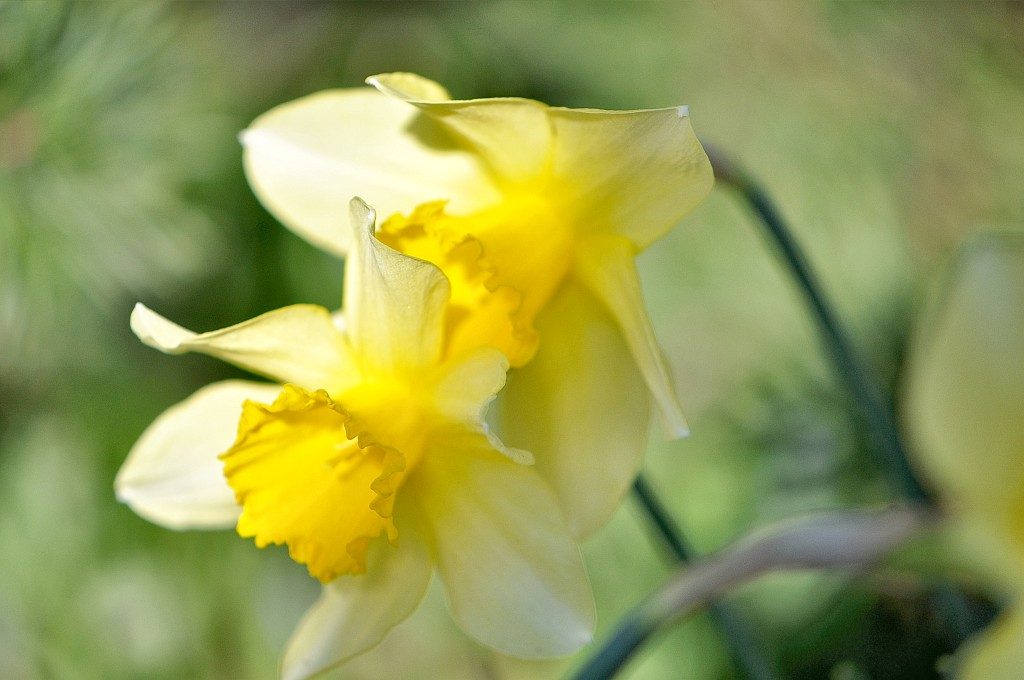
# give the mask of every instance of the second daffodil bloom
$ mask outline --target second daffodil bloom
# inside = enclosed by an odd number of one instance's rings
[[[226,329],[200,334],[190,332],[138,305],[131,326],[144,342],[168,353],[203,352],[276,380],[281,386],[235,381],[211,385],[162,415],[140,439],[116,479],[117,495],[144,517],[173,528],[234,526],[258,545],[287,544],[290,554],[324,584],[323,596],[304,618],[285,653],[284,677],[303,678],[368,650],[419,605],[435,567],[445,586],[452,614],[464,631],[494,649],[525,658],[557,656],[573,652],[591,639],[595,616],[589,587],[577,545],[550,488],[530,465],[530,453],[504,447],[483,421],[486,408],[505,382],[508,360],[496,349],[461,346],[447,337],[450,283],[436,266],[395,251],[374,238],[374,215],[362,202],[353,201],[342,322],[320,307],[297,304]]]
[[[912,351],[908,387],[909,406],[907,413],[917,445],[918,462],[939,491],[954,522],[961,545],[990,576],[1005,597],[1006,611],[960,653],[958,678],[965,680],[997,680],[1021,677],[1024,660],[1024,419],[1021,412],[1024,401],[1024,233],[987,234],[967,246],[959,259],[948,288]]]
[[[501,429],[507,442],[533,450],[539,469],[554,487],[578,536],[586,536],[608,519],[639,468],[648,422],[648,390],[671,436],[684,436],[687,428],[666,366],[645,311],[633,256],[669,230],[707,195],[714,181],[711,166],[690,125],[686,107],[631,111],[557,108],[519,97],[453,101],[441,85],[413,74],[395,73],[368,78],[371,87],[326,91],[279,107],[258,118],[242,136],[248,178],[259,198],[286,225],[315,244],[344,257],[353,245],[334,227],[346,195],[364,195],[387,219],[378,236],[396,248],[439,265],[451,279],[461,343],[495,346],[508,356],[515,370],[501,399]]]

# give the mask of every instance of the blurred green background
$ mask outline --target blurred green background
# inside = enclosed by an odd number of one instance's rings
[[[203,356],[167,357],[142,346],[127,328],[130,308],[137,299],[194,330],[220,328],[290,302],[339,303],[342,267],[276,224],[252,196],[242,174],[237,132],[271,106],[323,88],[355,85],[377,71],[411,70],[441,81],[457,96],[523,95],[566,106],[633,108],[688,104],[697,134],[743,162],[766,184],[802,239],[864,356],[897,393],[904,347],[925,293],[958,242],[977,230],[1024,225],[1024,6],[1015,3],[675,2],[285,3],[25,3],[0,3],[0,678],[271,678],[288,635],[318,588],[281,550],[259,550],[231,533],[174,533],[149,524],[113,499],[112,478],[134,440],[157,414],[204,384],[237,373]],[[640,258],[645,292],[695,434],[670,444],[653,431],[647,470],[696,545],[707,552],[758,525],[805,511],[883,502],[890,496],[827,363],[801,301],[736,195],[720,187],[697,212]],[[741,590],[732,601],[788,677],[928,677],[955,641],[935,610],[933,578],[892,568],[853,580],[841,575],[778,575]],[[427,607],[342,677],[549,677],[575,663],[528,664],[493,656],[459,635],[434,593]],[[610,525],[584,547],[600,610],[599,641],[626,610],[668,574],[665,556],[628,500]],[[714,625],[699,617],[650,643],[623,675],[630,678],[730,678],[736,674]]]

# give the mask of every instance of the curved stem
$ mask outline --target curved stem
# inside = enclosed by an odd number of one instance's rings
[[[928,495],[910,468],[904,445],[895,421],[893,410],[883,397],[858,359],[844,330],[801,248],[765,191],[750,176],[715,149],[707,148],[716,178],[738,190],[763,223],[766,235],[772,242],[792,273],[813,313],[835,369],[847,386],[861,412],[876,452],[892,483],[904,497],[917,501],[929,501]]]
[[[712,602],[730,589],[765,573],[780,570],[835,568],[859,569],[871,563],[924,527],[929,520],[928,514],[914,507],[879,512],[855,512],[807,518],[783,523],[754,533],[690,568],[680,570],[671,580],[637,606],[623,621],[607,643],[576,673],[575,680],[606,680],[619,671],[649,636]]]
[[[738,614],[730,607],[721,603],[713,603],[709,608],[711,616],[726,638],[731,657],[743,676],[752,680],[775,680],[778,676],[761,643]],[[679,564],[685,564],[696,559],[697,555],[658,497],[643,474],[639,474],[633,488],[635,496],[653,525]],[[617,654],[614,650],[626,646],[637,647],[651,631],[645,628],[642,621],[632,621],[628,619],[620,626],[620,631],[599,653],[593,663],[602,664],[601,659],[615,659]],[[617,670],[617,666],[606,668],[607,675],[585,676],[578,677],[609,677]]]

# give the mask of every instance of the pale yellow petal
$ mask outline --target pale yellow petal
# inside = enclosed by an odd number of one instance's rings
[[[443,86],[411,73],[388,73],[367,78],[367,82],[386,94],[413,105],[457,135],[478,152],[502,179],[514,182],[530,181],[540,175],[549,162],[552,136],[551,125],[547,116],[548,106],[536,101],[518,98],[499,98],[464,100],[451,100]],[[452,206],[453,213],[461,212],[458,206]]]
[[[450,93],[443,85],[420,75],[408,72],[392,72],[368,77],[365,82],[386,95],[411,103],[417,103],[447,102],[452,100]]]
[[[992,625],[966,644],[959,654],[961,658],[961,668],[957,677],[961,680],[1009,680],[1020,677],[1024,664],[1024,606],[1017,602],[1010,610],[1003,613]]]
[[[221,330],[198,334],[183,328],[150,310],[140,303],[132,311],[131,322],[132,331],[146,344],[169,354],[197,352],[209,355],[278,381],[294,383],[309,389],[339,390],[356,378],[354,365],[346,349],[343,336],[334,326],[329,312],[323,308],[311,305],[295,305],[272,311],[250,320]]]
[[[119,500],[150,521],[171,529],[203,529],[228,528],[235,525],[240,509],[223,473],[223,465],[217,457],[233,445],[243,405],[247,399],[272,400],[280,390],[280,386],[240,381],[225,381],[204,387],[187,399],[164,412],[148,427],[131,450],[115,479],[115,490]]]
[[[352,248],[345,270],[344,304],[348,337],[361,366],[380,373],[393,373],[433,364],[439,359],[442,347],[446,305],[450,296],[450,286],[444,275],[435,265],[403,254],[381,243],[374,235],[374,211],[357,198],[351,202]]]
[[[645,308],[640,284],[634,263],[635,249],[625,237],[605,235],[580,239],[577,246],[574,274],[603,304],[620,328],[660,412],[666,433],[674,438],[688,435],[688,428],[676,395],[670,371],[656,338]]]
[[[450,200],[452,209],[466,213],[497,201],[497,194],[479,157],[454,144],[447,131],[409,105],[382,95],[371,88],[324,91],[280,106],[257,118],[241,137],[245,149],[244,164],[251,187],[269,211],[296,233],[318,246],[337,254],[345,254],[349,245],[349,233],[346,227],[349,200],[358,194],[387,217],[396,212],[407,212],[420,203],[440,199]]]
[[[391,630],[415,611],[426,593],[432,572],[432,563],[427,549],[407,522],[402,522],[402,537],[395,547],[380,539],[369,550],[367,571],[364,575],[343,577],[324,586],[320,599],[307,611],[288,643],[282,666],[282,679],[287,680],[303,680],[335,667],[375,647]]]
[[[992,527],[1008,533],[1002,539],[1014,542],[1024,559],[1024,371],[1024,234],[989,235],[970,244],[956,263],[946,291],[920,331],[912,350],[908,384],[908,417],[916,443],[917,462],[947,498],[987,517]]]
[[[454,619],[465,632],[493,649],[522,658],[541,658],[571,654],[591,640],[595,619],[594,605],[580,554],[551,491],[532,468],[513,463],[490,447],[486,437],[467,432],[465,437],[444,437],[424,458],[408,485],[432,530],[435,557]]]
[[[690,124],[686,106],[662,109],[633,111],[607,111],[555,108],[549,111],[555,142],[553,172],[565,194],[562,199],[573,203],[579,212],[578,222],[590,229],[612,230],[629,238],[637,248],[643,249],[670,229],[704,199],[713,185],[712,167]]]
[[[530,450],[535,455],[537,471],[551,484],[578,539],[587,537],[606,522],[619,505],[640,468],[645,447],[649,420],[648,390],[614,321],[592,295],[575,283],[568,284],[554,297],[536,322],[543,341],[539,351],[528,365],[511,373],[500,403],[500,429],[505,443]]]
[[[491,431],[485,419],[487,411],[498,393],[504,386],[509,365],[508,359],[499,351],[484,347],[454,363],[443,367],[445,374],[436,385],[433,402],[440,416],[446,421],[468,430],[484,435],[494,449],[519,464],[531,465],[535,462],[533,454],[525,449],[508,447]]]
[[[475,424],[483,421],[485,413],[497,394],[505,384],[509,363],[506,357],[496,349],[482,348],[446,368],[445,374],[436,387],[434,402],[439,410],[445,417],[464,424]]]

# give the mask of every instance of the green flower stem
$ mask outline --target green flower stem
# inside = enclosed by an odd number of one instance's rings
[[[766,573],[781,570],[837,568],[861,569],[873,562],[926,526],[932,520],[926,511],[911,507],[875,512],[846,512],[788,521],[750,534],[713,556],[678,571],[674,577],[636,607],[623,621],[609,640],[575,675],[576,680],[606,680],[620,670],[648,637],[702,608],[708,606],[728,590]]]
[[[765,234],[772,242],[794,277],[814,315],[835,368],[846,384],[856,403],[866,424],[877,455],[892,483],[905,498],[915,501],[928,501],[929,497],[910,467],[903,442],[896,424],[893,410],[883,397],[854,353],[850,342],[799,245],[763,188],[745,172],[715,149],[709,148],[708,153],[711,159],[716,179],[736,189],[748,203],[765,227]]]
[[[778,676],[761,643],[733,608],[721,603],[712,603],[709,608],[710,615],[724,635],[733,661],[744,677],[754,680],[775,680]],[[698,557],[644,475],[639,474],[633,486],[634,494],[648,518],[678,562],[685,565]],[[636,647],[652,632],[650,616],[637,618],[635,613],[622,623],[619,632],[595,658],[594,663],[600,663],[601,658],[616,659],[616,653],[608,649],[626,646]],[[609,677],[618,667],[608,667],[606,676],[598,674],[598,677]]]
[[[872,381],[854,352],[851,344],[798,243],[766,192],[749,174],[714,148],[707,148],[716,179],[736,189],[750,205],[765,227],[765,234],[774,245],[799,285],[817,321],[824,341],[837,372],[845,382],[860,411],[874,446],[874,451],[890,479],[891,484],[906,498],[916,502],[931,503],[931,498],[911,469],[902,437],[896,424],[895,411]],[[937,603],[945,618],[951,625],[950,638],[960,643],[983,625],[968,613],[970,608],[961,592],[951,584],[945,583],[938,588]]]

